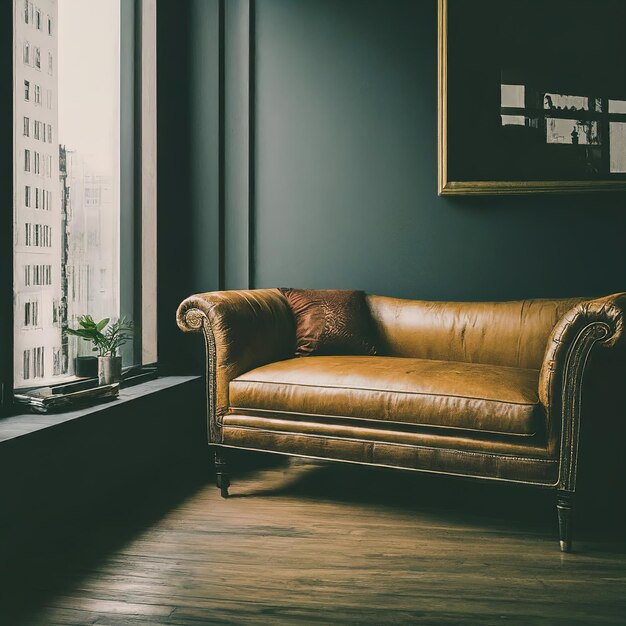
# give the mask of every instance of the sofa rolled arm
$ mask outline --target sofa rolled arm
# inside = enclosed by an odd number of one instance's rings
[[[288,358],[293,355],[295,339],[295,326],[293,316],[286,299],[278,289],[260,289],[256,290],[222,291],[192,295],[179,305],[176,318],[178,326],[185,332],[203,332],[206,350],[206,373],[208,416],[208,434],[210,443],[221,443],[222,418],[229,406],[228,393],[230,381],[247,371],[271,362]]]
[[[581,409],[581,394],[585,370],[590,352],[596,345],[607,348],[626,343],[625,319],[626,315],[626,293],[618,293],[602,298],[581,302],[562,317],[552,331],[541,367],[539,381],[539,397],[548,414],[550,435],[560,440],[560,464],[558,489],[573,492],[575,488]]]

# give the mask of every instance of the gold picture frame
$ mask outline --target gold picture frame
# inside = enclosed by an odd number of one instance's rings
[[[449,165],[449,118],[448,98],[449,62],[449,2],[460,2],[460,0],[438,0],[438,195],[501,195],[547,193],[560,193],[626,190],[626,182],[625,178],[613,179],[552,180],[461,180],[451,176]],[[475,0],[471,3],[467,0],[462,1],[469,5],[481,0]]]

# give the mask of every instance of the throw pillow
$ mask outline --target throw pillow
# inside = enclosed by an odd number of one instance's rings
[[[341,290],[313,290],[282,288],[280,290],[287,299],[295,317],[296,323],[296,356],[325,355],[376,355],[375,340],[375,329],[365,297],[365,293],[361,291]]]

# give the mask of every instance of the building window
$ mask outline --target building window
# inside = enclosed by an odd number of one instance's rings
[[[40,9],[37,9],[35,13],[35,25],[38,30],[41,30],[42,26],[42,22],[41,13]]]
[[[30,372],[31,349],[23,350],[23,365],[22,376],[24,380],[30,379],[31,370]]]
[[[30,65],[30,46],[29,42],[25,41],[24,43],[23,52],[23,62],[26,64]]]
[[[23,135],[27,137],[29,136],[30,132],[30,119],[27,117],[23,117]]]
[[[42,124],[38,121],[34,121],[33,126],[33,135],[35,139],[39,140],[40,138],[40,124]]]
[[[48,133],[48,142],[51,143],[52,143],[52,126],[51,124],[47,124]]]
[[[65,372],[63,372],[62,357],[62,352],[60,347],[53,347],[53,376],[59,376]]]
[[[26,207],[29,208],[31,207],[31,187],[27,185],[25,187],[25,195],[24,202]]]
[[[53,56],[51,52],[48,52],[48,72],[51,76],[53,73]]]
[[[30,82],[26,80],[24,80],[24,99],[27,101],[31,100],[30,99]]]
[[[37,69],[41,69],[41,54],[40,49],[39,47],[35,47],[34,52],[35,52],[34,56],[34,60],[35,66]]]
[[[33,374],[35,378],[43,378],[45,374],[44,369],[44,347],[38,347],[33,349]]]
[[[37,286],[48,286],[52,284],[51,277],[51,265],[43,264],[29,265],[31,264],[25,266],[25,286],[30,286],[31,284]]]
[[[40,174],[40,154],[37,152],[33,152],[34,158],[34,173],[36,174]]]
[[[48,109],[52,109],[52,91],[48,89],[46,93],[46,105]]]
[[[30,150],[26,149],[24,151],[24,171],[26,172],[30,172],[31,170],[31,155]]]
[[[35,104],[40,105],[41,103],[41,89],[39,85],[35,85],[35,99],[34,97]]]
[[[36,187],[35,190],[35,208],[38,209],[40,208],[39,205],[40,189]]]
[[[52,304],[52,318],[53,324],[56,324],[60,323],[61,319],[61,315],[60,304],[59,300],[55,299]]]
[[[29,0],[24,0],[24,20],[27,25],[29,22]]]
[[[35,327],[39,325],[39,304],[37,300],[26,302],[24,306],[24,327]]]
[[[48,14],[47,19],[47,31],[50,36],[53,34],[52,31],[52,19]]]

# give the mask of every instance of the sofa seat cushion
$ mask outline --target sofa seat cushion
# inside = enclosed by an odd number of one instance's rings
[[[529,437],[545,430],[545,415],[538,398],[538,370],[502,366],[408,358],[368,356],[320,356],[293,359],[272,363],[248,372],[231,381],[229,389],[229,412],[240,414],[268,413],[278,419],[293,419],[297,415],[314,422],[316,415],[322,420],[356,420],[397,423],[419,427],[453,429]]]

